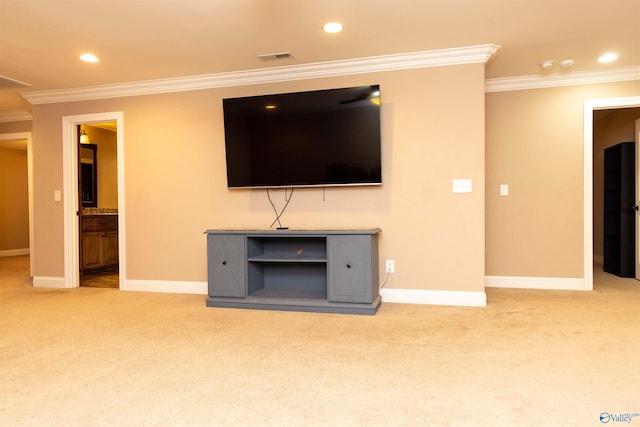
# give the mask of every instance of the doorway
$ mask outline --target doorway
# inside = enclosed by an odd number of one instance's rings
[[[98,123],[82,124],[77,127],[79,143],[78,184],[79,255],[80,275],[80,287],[119,288],[118,226],[117,145],[117,122],[100,122]]]
[[[15,133],[8,133],[0,134],[0,147],[8,147],[22,149],[26,150],[27,160],[27,182],[28,204],[28,232],[30,267],[30,277],[33,277],[34,267],[34,259],[33,252],[34,244],[33,221],[33,157],[32,136],[31,132],[19,132]]]
[[[126,239],[124,183],[124,155],[123,112],[111,112],[63,117],[63,184],[64,192],[67,196],[64,200],[64,279],[65,287],[71,288],[80,286],[81,268],[81,247],[80,243],[81,233],[79,217],[83,208],[81,201],[82,194],[79,188],[79,174],[80,164],[79,153],[80,127],[91,126],[97,127],[109,122],[116,136],[115,149],[117,155],[114,161],[116,165],[116,188],[117,212],[109,212],[117,222],[117,229],[116,233],[117,243],[118,272],[117,276],[118,286],[121,290],[126,289]],[[105,213],[105,211],[97,211],[93,213]],[[98,206],[94,209],[100,209],[98,200]],[[98,190],[98,199],[101,191]]]
[[[584,204],[583,208],[584,216],[584,249],[583,253],[584,267],[584,290],[593,290],[594,233],[594,167],[593,163],[594,155],[594,143],[593,139],[594,127],[594,111],[605,110],[640,107],[640,97],[594,99],[584,101],[584,128],[583,132],[584,138],[584,182],[583,186],[584,190]],[[638,228],[636,233],[640,232]]]

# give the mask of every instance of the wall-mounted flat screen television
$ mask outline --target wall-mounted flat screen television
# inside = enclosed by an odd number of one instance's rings
[[[378,185],[382,184],[381,171],[380,93],[379,85],[226,99],[223,100],[226,158],[228,188],[256,188],[361,185]]]

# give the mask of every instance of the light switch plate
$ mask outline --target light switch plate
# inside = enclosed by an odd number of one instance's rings
[[[453,179],[452,184],[452,192],[455,193],[471,193],[472,191],[472,180],[470,179]]]
[[[60,202],[61,200],[61,191],[59,190],[55,190],[54,193],[54,201],[56,202]]]
[[[509,188],[508,184],[500,184],[500,196],[508,196],[509,194]]]

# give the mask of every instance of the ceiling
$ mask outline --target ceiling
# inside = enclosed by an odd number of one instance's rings
[[[0,0],[0,75],[30,84],[21,88],[0,88],[0,112],[31,109],[21,92],[52,90],[293,65],[393,54],[491,44],[502,46],[486,67],[486,78],[523,76],[640,66],[640,0],[64,0]],[[322,32],[323,23],[340,20],[345,30],[337,35]],[[606,51],[616,51],[620,58],[613,64],[599,64],[596,59]],[[293,59],[261,61],[257,55],[290,52]],[[79,55],[89,51],[100,57],[100,63],[80,62]],[[553,69],[544,72],[539,66],[540,61],[549,59],[557,63]],[[570,69],[561,69],[557,64],[564,59],[573,59],[576,64]]]

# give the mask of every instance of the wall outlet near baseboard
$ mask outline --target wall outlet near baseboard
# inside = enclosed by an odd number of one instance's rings
[[[386,260],[386,272],[389,273],[394,273],[395,271],[395,261],[393,260]]]

